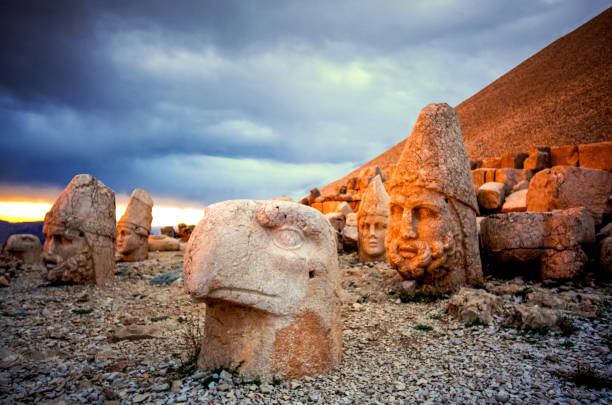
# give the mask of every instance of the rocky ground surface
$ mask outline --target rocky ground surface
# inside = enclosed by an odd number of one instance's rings
[[[343,279],[344,356],[342,363],[327,375],[302,380],[264,382],[243,380],[231,370],[218,370],[214,373],[197,371],[188,361],[195,347],[189,340],[197,337],[197,327],[205,309],[203,305],[193,303],[183,294],[181,278],[182,252],[153,253],[148,261],[137,263],[118,263],[116,280],[111,286],[100,288],[89,286],[48,286],[40,276],[40,272],[29,267],[12,279],[9,287],[0,289],[0,403],[73,404],[166,404],[191,403],[252,404],[483,403],[550,403],[571,404],[612,403],[610,376],[612,372],[611,286],[585,283],[550,286],[519,280],[508,281],[489,279],[484,288],[490,292],[503,292],[504,308],[527,302],[536,295],[539,304],[565,297],[571,301],[563,304],[571,323],[560,330],[539,329],[527,331],[505,325],[504,313],[495,314],[490,325],[458,322],[445,312],[449,300],[446,296],[429,302],[428,297],[410,297],[398,292],[399,278],[386,264],[359,265],[354,253],[340,256]]]

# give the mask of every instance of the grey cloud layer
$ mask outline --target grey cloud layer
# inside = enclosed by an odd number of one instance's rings
[[[406,137],[421,107],[430,102],[445,101],[455,105],[556,38],[572,30],[608,7],[608,1],[475,1],[371,2],[357,7],[355,2],[287,1],[273,4],[252,1],[166,2],[43,2],[17,2],[5,4],[0,23],[1,56],[0,61],[0,145],[5,157],[0,163],[0,183],[64,186],[75,173],[91,172],[119,192],[128,193],[135,187],[144,187],[155,194],[208,202],[232,198],[267,198],[284,193],[297,195],[340,176]]]

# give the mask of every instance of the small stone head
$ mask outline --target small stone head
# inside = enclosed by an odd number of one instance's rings
[[[134,189],[127,206],[126,211],[117,224],[117,250],[125,261],[135,261],[147,259],[148,245],[148,237],[151,229],[153,201],[149,194],[143,189]]]
[[[42,257],[47,271],[46,277],[52,282],[61,283],[88,283],[93,282],[100,284],[112,280],[114,273],[114,252],[116,227],[115,222],[115,203],[114,194],[112,190],[90,175],[84,174],[75,176],[53,205],[50,211],[46,214],[43,229],[45,240]]]
[[[360,204],[359,210],[357,214],[358,232],[358,241],[359,257],[362,262],[367,262],[380,260],[384,260],[385,256],[385,240],[387,229],[389,208],[388,208],[389,198],[384,188],[380,175],[376,175],[371,181]]]

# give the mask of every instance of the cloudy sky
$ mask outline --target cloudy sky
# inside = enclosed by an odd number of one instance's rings
[[[445,101],[455,106],[543,47],[578,27],[610,6],[610,0],[561,0],[285,1],[53,1],[3,1],[0,17],[0,200],[19,195],[53,199],[76,173],[91,173],[125,198],[136,187],[146,188],[155,199],[196,206],[233,198],[269,198],[285,194],[297,198],[340,177],[408,136],[420,109],[428,103]]]

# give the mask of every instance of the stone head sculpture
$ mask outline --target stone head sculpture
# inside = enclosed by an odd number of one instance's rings
[[[387,259],[404,279],[417,281],[417,285],[438,291],[450,291],[462,284],[481,284],[482,274],[476,226],[476,217],[478,210],[469,164],[456,112],[446,103],[428,105],[421,111],[411,135],[407,140],[389,185],[389,221],[386,243]]]
[[[382,180],[380,175],[376,175],[371,181],[366,190],[361,201],[357,215],[358,231],[358,244],[359,258],[361,262],[367,262],[385,260],[385,237],[387,229],[389,209],[389,197],[383,185]]]
[[[287,201],[267,201],[235,200],[214,204],[205,209],[203,217],[190,237],[185,254],[184,274],[185,290],[193,298],[207,303],[204,339],[198,365],[205,370],[221,367],[237,368],[241,374],[251,378],[258,377],[268,380],[275,376],[283,378],[294,378],[325,373],[340,361],[342,345],[339,292],[339,278],[334,229],[322,214],[312,208]]]
[[[115,216],[115,197],[113,191],[91,175],[82,174],[74,177],[55,202],[45,217],[43,233],[46,238],[43,249],[43,261],[47,270],[46,278],[53,283],[95,283],[99,285],[113,280],[114,272],[116,223]]]
[[[117,249],[123,260],[128,262],[145,260],[148,256],[148,237],[151,229],[153,200],[149,194],[143,189],[135,189],[130,198],[125,213],[120,219],[117,225]]]

